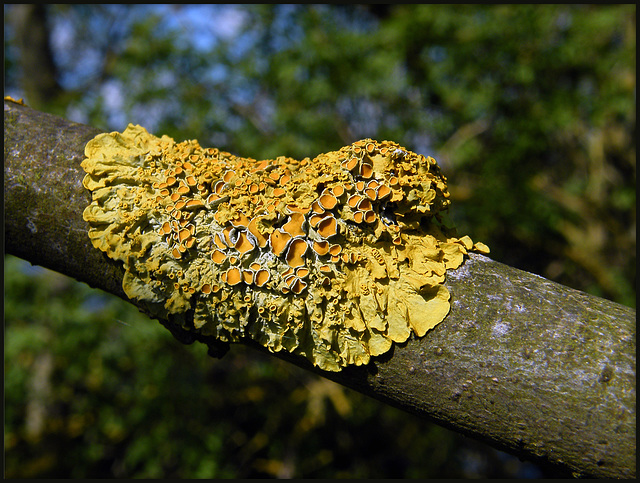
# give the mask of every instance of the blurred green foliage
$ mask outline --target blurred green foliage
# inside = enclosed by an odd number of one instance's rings
[[[36,108],[109,130],[123,130],[129,121],[180,140],[191,138],[247,157],[313,156],[365,137],[394,140],[414,151],[436,157],[449,181],[453,204],[450,214],[460,233],[489,244],[494,259],[635,308],[635,102],[635,5],[349,5],[218,5],[202,6],[50,5],[45,10],[60,93]],[[415,419],[273,359],[235,346],[221,361],[207,359],[204,347],[182,347],[162,328],[121,303],[49,272],[28,273],[16,260],[5,259],[5,417],[6,476],[63,476],[196,477],[297,476],[322,477],[537,476],[539,471],[442,429]],[[21,86],[29,72],[17,42],[22,27],[15,21],[14,6],[5,6],[5,94],[23,97]]]
[[[211,360],[202,345],[189,347],[179,344],[168,331],[143,316],[131,305],[57,273],[31,265],[14,257],[5,257],[5,476],[9,478],[58,478],[117,477],[153,478],[342,477],[451,477],[539,475],[537,468],[432,424],[375,401],[266,354],[236,345],[222,360]]]

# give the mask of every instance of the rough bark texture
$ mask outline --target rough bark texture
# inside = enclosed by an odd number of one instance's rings
[[[634,478],[636,465],[635,406],[635,310],[569,288],[477,255],[472,255],[461,268],[447,273],[447,286],[452,294],[452,309],[445,321],[421,339],[411,339],[365,367],[348,368],[339,373],[325,373],[314,368],[304,359],[280,352],[278,356],[361,392],[524,457],[557,466],[558,470],[580,476]],[[80,184],[84,174],[80,166],[84,144],[100,131],[36,111],[11,102],[5,102],[5,223],[7,252],[70,276],[128,300],[120,288],[124,270],[91,246],[82,213],[91,196]],[[166,321],[161,321],[180,340],[188,344],[196,339]],[[214,348],[214,340],[198,339]]]

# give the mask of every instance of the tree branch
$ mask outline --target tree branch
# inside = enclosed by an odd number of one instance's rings
[[[312,367],[308,360],[282,352],[275,355],[368,395],[484,441],[525,458],[555,465],[559,470],[579,476],[630,478],[635,477],[635,310],[569,288],[477,255],[472,255],[458,270],[447,271],[447,287],[452,295],[452,308],[446,320],[421,339],[411,339],[364,367],[348,367],[337,373],[327,373]],[[84,173],[80,167],[85,143],[101,131],[5,101],[5,236],[7,252],[65,274],[128,300],[121,288],[124,269],[91,246],[82,214],[91,197],[81,184]],[[167,321],[161,321],[179,340],[188,343],[199,340],[215,348],[215,340],[189,333]],[[267,350],[249,341],[257,350]]]

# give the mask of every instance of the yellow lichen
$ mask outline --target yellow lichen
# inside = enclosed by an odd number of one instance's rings
[[[93,245],[124,264],[126,271],[123,283],[125,294],[143,304],[154,317],[178,319],[185,328],[232,343],[249,336],[273,351],[285,350],[302,355],[324,370],[337,371],[348,364],[361,365],[389,350],[393,342],[405,342],[412,333],[421,338],[448,314],[450,294],[443,284],[446,270],[459,267],[469,249],[488,254],[487,245],[452,236],[441,227],[440,215],[450,204],[446,181],[434,159],[410,152],[393,142],[365,139],[336,151],[300,161],[285,157],[261,161],[238,157],[214,148],[202,148],[195,140],[177,143],[167,136],[155,137],[139,126],[129,125],[123,133],[100,134],[86,145],[82,166],[87,173],[82,184],[92,192],[92,202],[84,212]]]

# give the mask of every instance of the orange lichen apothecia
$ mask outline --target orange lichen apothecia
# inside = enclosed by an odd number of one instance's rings
[[[405,342],[412,332],[419,337],[442,321],[449,311],[449,292],[443,284],[446,270],[459,267],[469,249],[487,253],[486,245],[444,234],[439,215],[450,203],[445,179],[434,159],[413,153],[392,142],[366,139],[336,151],[300,161],[284,157],[261,161],[238,157],[214,148],[202,148],[195,140],[177,143],[166,135],[158,139],[139,126],[129,125],[123,133],[100,134],[86,145],[83,167],[87,173],[82,184],[92,192],[92,202],[84,212],[93,245],[125,265],[123,288],[127,295],[143,304],[152,315],[177,321],[186,329],[230,342],[250,337],[274,352],[283,350],[302,355],[324,370],[339,371],[343,366],[367,364],[371,357],[386,353],[394,342]]]

